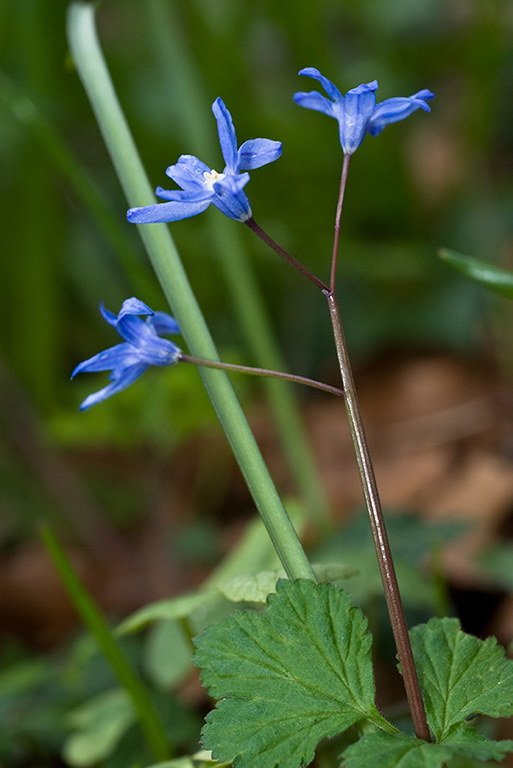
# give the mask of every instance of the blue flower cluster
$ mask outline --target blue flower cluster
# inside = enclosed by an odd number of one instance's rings
[[[168,190],[158,187],[155,194],[168,202],[130,209],[126,215],[130,223],[153,223],[172,222],[191,217],[203,212],[211,203],[233,220],[244,222],[252,217],[250,203],[243,189],[249,180],[249,171],[272,162],[281,157],[282,143],[266,139],[247,140],[238,150],[232,118],[223,101],[218,97],[211,107],[217,121],[221,149],[226,166],[221,174],[191,155],[182,155],[176,164],[167,168],[166,174],[180,186],[181,190]],[[427,101],[435,96],[427,88],[409,97],[390,98],[376,105],[377,80],[360,85],[343,96],[336,86],[316,69],[311,67],[303,69],[298,73],[319,80],[330,99],[315,91],[295,93],[294,100],[299,105],[322,112],[338,120],[342,150],[346,154],[353,154],[362,142],[367,131],[373,136],[380,133],[386,125],[402,120],[419,108],[430,111]]]
[[[104,351],[81,363],[74,369],[71,378],[82,372],[95,372],[111,370],[109,377],[112,383],[99,391],[88,396],[81,404],[80,410],[85,410],[129,386],[146,371],[150,365],[161,366],[169,366],[178,362],[182,351],[169,340],[160,338],[160,334],[178,334],[180,330],[176,320],[165,312],[154,312],[141,301],[135,298],[124,300],[121,310],[117,316],[100,305],[100,310],[104,319],[115,328],[124,341]],[[138,315],[149,315],[144,322]]]
[[[225,166],[221,174],[192,155],[182,155],[176,164],[167,168],[166,173],[181,189],[172,191],[157,187],[156,195],[167,202],[130,209],[127,214],[128,221],[134,223],[153,223],[172,222],[195,216],[213,205],[230,218],[242,222],[252,219],[252,211],[244,189],[249,179],[249,171],[272,162],[280,157],[282,150],[281,142],[260,138],[246,141],[238,148],[232,118],[223,101],[218,97],[211,107],[217,122],[219,139]],[[99,353],[76,367],[71,378],[81,372],[111,371],[109,385],[85,399],[79,409],[84,410],[129,386],[151,365],[168,366],[180,361],[181,350],[169,340],[160,338],[160,334],[175,334],[180,332],[177,322],[167,313],[153,311],[137,298],[125,300],[118,316],[99,306],[104,319],[118,331],[124,342]],[[367,132],[374,137],[387,125],[402,120],[418,109],[430,111],[427,101],[435,96],[428,90],[422,90],[410,97],[391,98],[376,104],[377,80],[360,85],[343,95],[334,84],[314,68],[305,68],[298,73],[319,80],[329,98],[316,91],[295,93],[294,101],[301,106],[321,112],[335,118],[339,124],[340,141],[344,154],[351,155],[360,146]],[[145,321],[138,315],[148,315]]]

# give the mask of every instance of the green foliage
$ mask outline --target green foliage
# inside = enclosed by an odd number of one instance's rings
[[[444,249],[439,252],[440,257],[448,264],[462,273],[467,277],[484,286],[493,290],[510,299],[513,299],[513,272],[500,268],[475,258],[457,253],[453,251]]]
[[[452,737],[442,744],[436,743],[429,744],[415,738],[402,735],[391,735],[384,732],[366,735],[358,742],[347,749],[344,754],[344,768],[405,768],[441,768],[454,758],[462,757],[479,760],[501,760],[513,747],[513,742],[492,742],[474,731],[463,726],[453,733]]]
[[[129,697],[123,689],[116,688],[90,700],[69,714],[69,722],[76,730],[65,742],[63,750],[63,756],[71,766],[78,768],[95,764],[103,760],[113,752],[121,737],[132,723],[136,722],[136,713]]]
[[[388,515],[387,526],[403,601],[406,605],[425,610],[438,608],[435,588],[425,567],[433,550],[462,535],[467,526],[459,521],[431,522],[423,520],[411,513],[396,513]],[[314,553],[315,560],[330,562],[340,561],[348,568],[353,568],[358,572],[350,580],[346,587],[356,603],[365,609],[369,601],[382,597],[382,584],[367,516],[364,510],[358,513],[341,529],[333,533]]]
[[[425,702],[428,723],[436,741],[430,744],[399,732],[379,714],[375,706],[370,648],[371,638],[360,610],[351,606],[349,595],[334,585],[297,581],[279,581],[263,612],[237,612],[219,624],[211,624],[196,640],[195,662],[202,668],[202,681],[217,702],[217,708],[208,715],[203,732],[203,743],[219,760],[232,760],[236,768],[275,768],[298,768],[311,762],[319,740],[340,734],[352,725],[361,728],[362,738],[344,752],[345,768],[392,768],[400,764],[410,768],[438,768],[454,757],[482,760],[501,760],[513,747],[513,741],[492,742],[465,722],[475,713],[498,717],[513,715],[513,661],[507,660],[494,639],[483,641],[462,632],[456,619],[433,619],[411,631],[414,654]]]
[[[93,635],[120,682],[130,697],[143,733],[152,752],[157,759],[169,757],[169,744],[160,718],[153,705],[145,686],[125,655],[119,643],[112,633],[100,609],[79,579],[60,544],[50,529],[46,528],[42,532],[42,537],[47,550],[72,601],[83,622]]]
[[[286,575],[283,569],[262,571],[253,575],[240,575],[226,582],[218,584],[217,588],[226,598],[234,602],[246,602],[265,603],[268,595],[275,592],[275,587],[278,579],[285,579]],[[318,581],[323,582],[349,578],[359,573],[357,568],[349,567],[341,563],[334,563],[312,564],[312,569]]]
[[[221,624],[209,626],[196,641],[195,661],[202,669],[202,680],[211,695],[220,700],[216,709],[208,715],[202,741],[218,760],[232,760],[238,768],[267,767],[295,768],[312,760],[317,743],[323,738],[333,736],[366,717],[377,723],[382,720],[374,704],[374,687],[370,654],[371,637],[366,628],[368,624],[359,609],[351,607],[348,595],[333,584],[318,585],[302,580],[294,582],[278,581],[276,594],[269,596],[266,609],[260,614],[251,611],[233,614]]]
[[[483,641],[460,631],[458,619],[431,619],[427,624],[414,628],[411,632],[412,645],[416,662],[421,670],[420,680],[425,701],[429,725],[438,741],[450,740],[454,729],[461,721],[475,713],[488,715],[492,717],[506,717],[513,714],[513,661],[506,659],[503,649],[493,637]]]
[[[202,750],[191,756],[183,757],[150,766],[148,768],[228,768],[232,763],[220,763],[212,758],[211,753],[204,750]]]
[[[0,763],[6,766],[34,764],[37,754],[40,764],[51,765],[53,757],[65,750],[67,763],[71,766],[96,766],[101,763],[102,768],[122,768],[134,764],[147,765],[153,758],[136,723],[136,713],[124,690],[118,686],[115,676],[91,635],[79,636],[58,658],[33,658],[17,649],[18,661],[0,672]],[[187,749],[197,742],[200,719],[183,701],[178,701],[172,693],[150,690],[152,703],[165,723],[166,737],[170,745]],[[142,637],[122,638],[123,650],[136,669],[143,668],[145,651]]]

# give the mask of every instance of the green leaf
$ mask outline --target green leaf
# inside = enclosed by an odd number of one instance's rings
[[[223,583],[219,583],[217,587],[224,597],[234,602],[248,602],[265,603],[267,596],[275,591],[275,586],[278,580],[286,577],[285,571],[281,569],[265,570],[255,574],[239,575]],[[332,581],[353,576],[359,573],[358,569],[338,563],[324,563],[317,565],[312,565],[312,569],[319,582]]]
[[[190,641],[179,622],[175,620],[159,621],[151,627],[144,647],[143,664],[144,669],[151,681],[158,687],[165,690],[177,684],[191,670],[192,656],[192,650]]]
[[[511,299],[513,298],[513,272],[508,271],[471,257],[448,250],[444,249],[439,252],[441,258],[469,278]]]
[[[200,591],[200,592],[188,593],[175,598],[161,600],[146,606],[135,612],[121,623],[116,629],[116,633],[120,635],[138,631],[154,621],[167,620],[186,618],[195,610],[219,598],[214,591]]]
[[[275,768],[294,768],[310,763],[319,740],[342,732],[358,721],[367,718],[380,725],[388,725],[379,714],[374,704],[374,686],[370,651],[371,636],[367,629],[367,621],[359,609],[351,606],[349,596],[333,584],[316,584],[303,580],[294,581],[279,580],[275,594],[269,595],[264,612],[236,612],[221,623],[210,625],[195,641],[198,648],[194,660],[202,669],[202,680],[210,695],[220,700],[216,709],[209,714],[203,732],[203,742],[217,760],[231,761],[239,768]]]
[[[415,661],[421,672],[420,681],[424,697],[429,725],[439,742],[447,739],[453,726],[474,713],[486,714],[492,717],[506,717],[513,714],[513,661],[505,658],[504,649],[498,645],[495,637],[483,641],[462,632],[457,619],[434,619],[423,625],[417,626],[410,632]]]
[[[481,761],[490,760],[501,761],[513,746],[513,742],[509,741],[496,742],[488,740],[473,729],[461,724],[444,744],[428,743],[412,737],[381,732],[365,735],[356,743],[350,746],[344,753],[344,768],[415,768],[440,768],[453,758],[458,757],[473,758]]]
[[[210,751],[201,750],[193,755],[179,758],[161,763],[154,764],[148,767],[151,768],[229,768],[230,763],[220,763],[212,758]]]
[[[71,713],[70,720],[75,726],[77,730],[66,740],[63,750],[64,759],[72,766],[80,767],[94,765],[110,755],[125,732],[136,720],[136,713],[128,695],[123,689],[115,689],[96,697]]]

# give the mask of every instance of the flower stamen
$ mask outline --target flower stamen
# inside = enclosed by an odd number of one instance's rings
[[[218,173],[214,168],[209,172],[204,172],[203,174],[205,181],[206,186],[209,191],[213,191],[214,184],[221,180],[225,178],[226,174],[222,173]]]

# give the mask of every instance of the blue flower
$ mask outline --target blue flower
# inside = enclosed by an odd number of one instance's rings
[[[252,217],[250,203],[243,189],[249,180],[249,174],[240,172],[258,168],[279,158],[281,154],[281,142],[261,138],[247,141],[238,149],[235,131],[230,113],[221,99],[217,98],[213,104],[212,109],[217,121],[219,138],[223,157],[226,164],[222,173],[217,172],[192,155],[182,155],[176,164],[168,167],[165,173],[183,189],[167,191],[158,186],[155,195],[169,202],[131,209],[127,213],[128,221],[132,223],[144,223],[173,222],[199,214],[212,204],[232,219],[243,222]]]
[[[367,131],[373,136],[378,135],[387,124],[399,121],[407,117],[419,108],[429,112],[430,108],[426,101],[434,97],[433,93],[426,89],[422,90],[410,97],[401,97],[391,98],[377,104],[375,93],[379,85],[376,80],[359,86],[349,91],[344,97],[333,83],[325,77],[315,68],[310,67],[301,70],[298,74],[308,76],[318,80],[330,98],[324,96],[317,91],[296,93],[293,98],[299,105],[322,112],[338,120],[341,144],[344,154],[353,154],[362,142]]]
[[[124,342],[110,348],[79,364],[71,375],[72,380],[79,372],[93,372],[111,370],[109,377],[112,383],[99,391],[88,396],[81,404],[80,410],[85,410],[95,404],[126,388],[145,372],[150,365],[167,366],[178,363],[182,351],[169,340],[160,338],[160,334],[170,334],[181,333],[176,320],[165,312],[154,312],[142,302],[134,297],[124,301],[121,310],[117,316],[100,305],[100,310],[103,317],[110,325],[114,326]],[[138,315],[150,315],[144,322]]]

